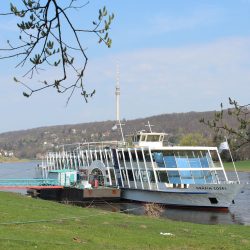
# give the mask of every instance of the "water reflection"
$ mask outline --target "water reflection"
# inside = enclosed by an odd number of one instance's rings
[[[169,207],[163,207],[163,211],[160,215],[160,217],[169,219],[177,221],[181,221],[197,223],[202,224],[239,224],[250,225],[250,221],[245,214],[244,217],[236,215],[229,210],[228,212],[208,211],[200,211],[196,209],[195,210],[189,209],[177,209]],[[102,209],[115,212],[122,212],[127,214],[142,215],[146,215],[145,209],[143,204],[131,203],[118,203],[102,204],[98,203],[94,203],[90,206]]]
[[[166,218],[177,221],[181,221],[197,223],[202,224],[235,224],[250,225],[250,185],[246,185],[241,193],[239,193],[235,199],[235,204],[231,205],[228,212],[208,211],[203,211],[187,209],[178,209],[169,207],[165,207],[162,212],[160,216]],[[126,202],[122,203],[108,203],[95,203],[94,206],[103,209],[111,211],[118,211],[130,214],[139,215],[145,215],[144,205],[140,203],[129,203]],[[250,183],[250,173],[246,173],[240,172],[239,175],[241,181]],[[233,175],[235,173],[228,173],[231,174]]]

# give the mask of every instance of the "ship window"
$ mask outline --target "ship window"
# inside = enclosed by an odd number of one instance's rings
[[[213,204],[217,204],[218,202],[217,198],[213,197],[210,197],[209,199],[212,205]]]
[[[101,155],[102,159],[106,160],[106,156],[104,152],[101,152]]]
[[[110,174],[112,182],[115,181],[115,177],[114,170],[112,169],[110,169]]]
[[[138,159],[139,161],[143,161],[143,157],[142,152],[138,150],[137,153]]]
[[[150,181],[150,182],[155,183],[155,179],[154,172],[150,170],[149,169],[148,173]]]
[[[145,141],[146,140],[146,136],[144,135],[141,136],[141,141]]]
[[[129,155],[128,151],[124,151],[124,153],[125,161],[128,162],[130,161]]]
[[[124,181],[127,181],[127,177],[126,174],[124,170],[121,170],[122,177]]]
[[[131,151],[132,160],[135,162],[137,161],[135,154],[136,153]]]
[[[112,157],[111,152],[106,156],[108,156],[108,160],[111,161],[112,161]]]
[[[139,181],[139,175],[137,170],[134,170],[134,173],[135,181]]]
[[[127,170],[128,174],[129,181],[134,181],[132,170],[128,170],[130,169]]]
[[[97,160],[101,160],[100,154],[101,153],[97,152]]]
[[[165,171],[157,171],[159,182],[168,183],[169,182],[167,172]]]
[[[158,142],[160,137],[159,135],[148,135],[147,137],[147,141],[152,142]]]
[[[122,153],[120,152],[118,152],[119,158],[121,160],[123,160]]]
[[[144,150],[145,161],[147,162],[151,162],[151,160],[149,152],[145,151]]]

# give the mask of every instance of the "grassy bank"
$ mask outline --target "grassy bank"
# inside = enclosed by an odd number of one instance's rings
[[[42,200],[37,200],[19,195],[15,194],[0,192],[0,243],[1,249],[106,249],[250,249],[250,227],[238,225],[202,225],[180,222],[176,222],[165,219],[158,219],[148,218],[144,216],[137,216],[108,212],[95,209],[75,207]],[[172,233],[174,235],[162,235],[161,233]]]
[[[235,164],[237,170],[240,171],[245,171],[250,172],[250,160],[245,160],[247,161],[236,161]],[[223,162],[224,166],[227,171],[234,171],[233,163],[231,162]]]

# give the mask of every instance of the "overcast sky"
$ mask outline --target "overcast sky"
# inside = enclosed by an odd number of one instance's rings
[[[87,105],[79,95],[75,94],[66,108],[67,95],[59,95],[53,90],[47,90],[28,98],[21,96],[24,89],[13,81],[13,76],[19,73],[14,67],[18,60],[0,61],[1,90],[0,95],[0,132],[32,128],[43,126],[89,122],[115,119],[115,97],[116,65],[119,61],[120,73],[121,97],[121,118],[131,119],[166,113],[196,111],[208,111],[218,109],[221,102],[227,104],[229,97],[235,98],[241,103],[249,103],[250,83],[250,0],[205,0],[201,1],[193,0],[161,0],[151,1],[92,0],[83,10],[73,13],[73,22],[79,26],[88,27],[98,14],[98,9],[106,5],[109,11],[115,13],[115,19],[110,32],[114,45],[109,49],[97,43],[98,39],[90,34],[84,41],[89,61],[86,73],[85,84],[87,90],[96,89],[96,95]],[[6,40],[19,36],[13,17],[0,16],[0,48],[6,47]],[[1,12],[9,9],[7,1],[1,1],[0,6]],[[47,75],[55,75],[58,73],[48,71]]]

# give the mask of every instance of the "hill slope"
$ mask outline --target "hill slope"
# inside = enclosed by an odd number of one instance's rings
[[[120,140],[121,137],[118,130],[114,132],[112,129],[116,121],[104,121],[102,122],[96,122],[68,125],[64,125],[47,127],[43,127],[26,130],[4,133],[0,134],[0,149],[14,151],[15,156],[23,158],[32,158],[39,157],[48,150],[55,150],[59,145],[79,142],[90,141],[108,140],[112,139]],[[214,132],[199,122],[199,120],[203,117],[208,120],[212,119],[214,111],[210,112],[197,112],[181,113],[165,114],[132,120],[122,121],[126,125],[122,127],[125,135],[139,130],[148,129],[145,126],[149,120],[153,126],[153,130],[159,132],[164,132],[169,134],[169,140],[174,143],[178,143],[179,138],[183,135],[189,133],[197,132],[211,138]],[[227,118],[229,124],[234,125],[233,121]]]

